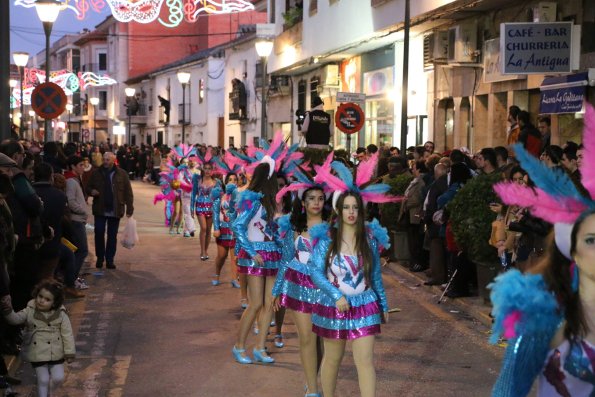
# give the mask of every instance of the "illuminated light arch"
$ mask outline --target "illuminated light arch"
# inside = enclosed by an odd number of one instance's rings
[[[200,14],[224,14],[250,11],[255,9],[253,4],[246,0],[63,0],[64,9],[70,10],[75,13],[77,19],[84,20],[90,10],[99,13],[104,9],[107,2],[114,18],[121,22],[135,22],[147,24],[156,20],[164,26],[170,28],[178,27],[183,20],[192,23],[196,22]],[[34,7],[36,0],[15,0],[14,5],[29,8]],[[168,12],[167,18],[163,19],[159,18],[164,1]]]

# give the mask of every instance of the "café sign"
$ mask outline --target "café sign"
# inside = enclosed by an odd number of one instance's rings
[[[572,22],[548,22],[546,23],[505,23],[500,25],[502,73],[507,74],[535,74],[568,73],[572,68],[572,41],[573,29]]]

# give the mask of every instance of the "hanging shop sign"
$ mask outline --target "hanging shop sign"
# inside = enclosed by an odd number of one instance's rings
[[[573,62],[573,22],[549,22],[547,23],[505,23],[500,25],[501,46],[500,50],[502,66],[501,70],[505,74],[536,74],[567,73],[572,70]]]
[[[483,66],[483,83],[490,83],[511,80],[522,79],[526,79],[526,75],[502,74],[502,66],[500,48],[500,38],[488,40],[484,41]]]
[[[572,113],[581,111],[585,100],[586,88],[588,84],[588,75],[586,72],[566,76],[546,78],[541,85],[540,114],[547,114]]]
[[[338,129],[345,133],[350,135],[359,131],[363,126],[365,120],[365,116],[363,111],[360,106],[355,103],[342,103],[338,108],[335,114],[335,123]]]

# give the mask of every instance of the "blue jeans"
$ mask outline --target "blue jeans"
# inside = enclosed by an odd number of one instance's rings
[[[108,264],[113,264],[117,246],[117,236],[120,220],[120,218],[100,216],[95,215],[95,250],[98,263],[103,263],[104,258]],[[107,223],[107,242],[105,242],[106,225]]]
[[[62,274],[64,279],[64,283],[66,287],[74,288],[77,275],[75,272],[75,254],[67,247],[63,243],[60,246],[60,251],[59,264],[56,270],[60,271]]]
[[[71,221],[72,229],[72,242],[78,249],[74,252],[75,260],[75,274],[77,278],[84,262],[84,261],[88,254],[88,243],[87,238],[86,227],[85,222]]]

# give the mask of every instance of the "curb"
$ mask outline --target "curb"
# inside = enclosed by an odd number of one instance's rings
[[[491,310],[490,306],[484,304],[482,297],[473,297],[451,298],[446,297],[444,302],[448,302],[453,305],[458,307],[481,323],[489,328],[492,328],[492,319],[489,315]],[[425,286],[424,283],[427,279],[423,274],[423,272],[418,273],[414,273],[407,270],[396,261],[390,261],[386,266],[392,270],[397,275],[405,279],[414,284],[424,287],[428,293],[436,294],[438,296],[442,296],[443,290],[438,286]]]

